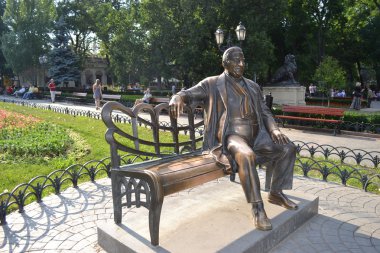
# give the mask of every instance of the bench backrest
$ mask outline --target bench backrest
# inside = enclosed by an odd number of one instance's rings
[[[337,116],[342,117],[344,114],[345,109],[337,108],[322,107],[310,106],[297,106],[287,105],[283,105],[282,110],[283,112],[298,113],[310,114],[321,115]]]
[[[105,99],[110,99],[119,100],[121,99],[121,95],[111,94],[102,94],[102,98]]]
[[[62,95],[62,91],[55,91],[55,95]]]
[[[151,103],[168,103],[170,99],[169,98],[157,97],[152,97],[150,100]]]
[[[72,96],[82,97],[86,97],[87,95],[87,93],[75,92],[74,93],[73,91]]]
[[[106,141],[110,144],[111,150],[111,158],[113,167],[120,165],[120,157],[119,152],[126,152],[126,154],[135,154],[150,157],[159,157],[172,156],[187,151],[192,152],[199,149],[203,140],[203,120],[199,120],[196,124],[194,114],[196,108],[187,106],[185,108],[187,115],[187,122],[182,124],[177,124],[177,119],[171,117],[166,113],[162,113],[169,111],[169,107],[168,103],[162,103],[156,106],[149,104],[142,103],[130,108],[125,106],[118,102],[112,101],[106,103],[103,107],[101,113],[102,119],[107,128],[106,135]],[[163,117],[170,117],[165,120],[159,120]],[[130,125],[118,123],[119,122],[130,123]],[[139,126],[145,126],[145,128],[139,128]]]

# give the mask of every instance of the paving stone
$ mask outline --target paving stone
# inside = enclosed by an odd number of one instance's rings
[[[359,237],[357,236],[356,235],[355,240],[359,246],[363,246],[370,247],[372,246],[372,242],[371,242],[370,238]]]
[[[59,245],[59,249],[62,250],[70,250],[79,242],[68,240],[66,240],[62,242],[63,243]]]
[[[362,252],[367,253],[378,253],[380,252],[378,248],[370,247],[364,247],[362,246],[361,248]]]
[[[47,243],[44,248],[46,250],[54,250],[58,249],[60,244],[62,244],[62,241],[57,241],[51,240],[48,242]]]
[[[81,241],[74,245],[72,248],[73,251],[82,252],[83,252],[82,250],[87,247],[91,244],[89,241],[85,240],[81,240]]]
[[[113,206],[111,194],[110,178],[97,179],[95,183],[88,182],[80,185],[78,189],[70,187],[65,190],[59,195],[54,194],[44,197],[42,204],[33,203],[25,207],[25,214],[20,214],[16,212],[7,215],[8,225],[0,227],[0,252],[45,252],[49,253],[66,252],[105,252],[97,245],[96,230],[98,220],[113,223]],[[278,245],[271,253],[354,252],[363,252],[367,253],[380,252],[380,196],[365,192],[361,190],[295,175],[294,188],[298,191],[319,196],[319,214]],[[301,138],[306,141],[315,138],[319,142],[335,144],[344,143],[357,147],[378,150],[380,139],[365,140],[365,138],[355,139],[343,135],[333,138],[329,135],[311,133],[290,129],[281,129],[293,140]],[[182,196],[203,191],[205,186],[201,186],[174,195],[171,197]],[[229,180],[227,177],[208,183],[215,185]],[[258,176],[263,179],[264,173],[261,169]],[[136,212],[136,209],[132,208],[124,212]],[[72,106],[67,103],[61,106]],[[87,110],[89,107],[79,107]]]

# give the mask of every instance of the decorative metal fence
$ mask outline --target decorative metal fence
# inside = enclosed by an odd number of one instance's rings
[[[378,191],[380,184],[379,162],[380,152],[367,152],[363,150],[344,148],[346,147],[335,147],[328,145],[321,145],[311,142],[307,143],[300,141],[293,141],[297,148],[298,155],[295,168],[302,171],[304,177],[319,177],[325,181],[337,181],[346,186],[348,182],[353,182],[353,184],[365,191]],[[36,176],[27,183],[22,183],[9,192],[0,193],[0,225],[6,224],[6,216],[10,211],[18,209],[19,212],[23,213],[25,204],[34,201],[41,202],[43,197],[51,193],[59,194],[63,189],[71,186],[77,189],[79,180],[95,182],[96,178],[105,175],[110,176],[110,157],[99,160],[92,160],[83,164],[74,164],[63,170],[56,170],[45,176]],[[150,157],[127,154],[120,158],[124,165],[144,161],[151,160],[153,157]]]
[[[11,99],[3,98],[1,101],[20,105],[29,107],[38,108],[46,110],[50,110],[55,112],[60,113],[76,116],[84,116],[99,119],[101,118],[100,113],[95,111],[79,109],[74,108],[43,104],[26,101]],[[364,132],[380,134],[380,124],[373,124],[361,122],[352,122],[344,121],[340,126],[341,131],[342,130],[358,132]],[[114,117],[119,117],[120,122],[126,123],[130,121],[127,117],[119,115]],[[308,126],[312,123],[308,122],[302,122],[302,125]],[[330,127],[332,126],[320,125],[320,124],[316,127]],[[160,122],[160,124],[168,124],[164,122]]]
[[[380,170],[379,166],[380,162],[380,152],[376,151],[367,152],[367,151],[360,149],[351,149],[344,147],[334,147],[330,145],[322,145],[312,142],[307,143],[300,141],[295,141],[293,142],[297,147],[297,161],[295,166],[295,170],[299,169],[305,177],[318,177],[325,181],[334,181],[339,182],[345,186],[349,185],[358,187],[366,191],[378,192],[380,188]]]
[[[300,172],[306,177],[316,177],[326,181],[332,181],[339,182],[344,185],[352,185],[362,189],[365,191],[378,192],[380,188],[380,175],[379,171],[380,157],[380,152],[375,151],[369,152],[358,149],[351,149],[344,147],[334,147],[330,145],[321,145],[311,142],[293,141],[297,148],[298,155],[295,170]],[[53,171],[48,176],[36,176],[27,183],[22,183],[9,192],[0,193],[0,225],[6,224],[6,215],[13,210],[17,210],[22,213],[26,204],[34,201],[41,202],[43,197],[51,193],[59,194],[65,188],[72,186],[76,188],[81,180],[86,181],[90,180],[94,182],[96,178],[105,175],[110,176],[110,157],[99,160],[91,160],[82,165],[80,164],[75,164],[65,169]],[[3,102],[11,102],[25,106],[39,108],[72,115],[75,116],[85,116],[100,119],[100,113],[87,110],[83,110],[60,107],[13,100],[8,100]],[[142,161],[151,160],[153,157],[149,157],[127,154],[121,158],[123,164],[130,164]],[[116,122],[125,123],[130,123],[131,119],[122,115],[116,114],[112,116]],[[203,129],[198,129],[197,133],[203,135]],[[159,122],[164,126],[170,126],[165,122]],[[144,125],[144,121],[142,118],[139,125]]]

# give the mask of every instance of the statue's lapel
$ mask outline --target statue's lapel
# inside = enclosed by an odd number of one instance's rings
[[[258,94],[256,89],[255,88],[252,84],[252,82],[244,77],[243,76],[244,80],[244,81],[247,85],[248,89],[252,96],[251,96],[254,104],[254,108],[257,108],[258,104],[258,103],[257,99],[253,99],[254,98],[258,98],[259,94]]]
[[[222,73],[218,78],[216,84],[218,90],[221,96],[223,102],[226,108],[227,106],[227,100],[226,83],[226,78],[224,73]]]

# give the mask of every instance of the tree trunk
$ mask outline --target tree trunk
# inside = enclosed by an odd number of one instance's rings
[[[356,61],[357,67],[358,70],[360,83],[364,85],[364,82],[362,74],[362,70],[361,66],[360,61]]]
[[[376,64],[374,67],[376,74],[376,90],[380,90],[380,65]]]
[[[161,75],[157,76],[157,89],[160,90],[162,89]]]

